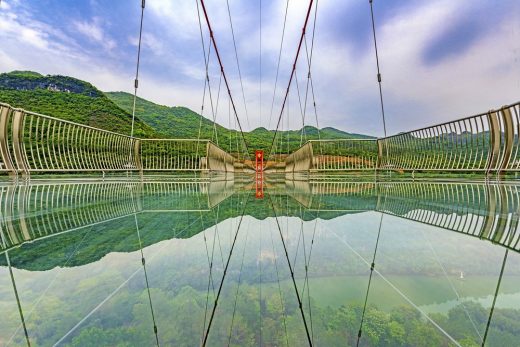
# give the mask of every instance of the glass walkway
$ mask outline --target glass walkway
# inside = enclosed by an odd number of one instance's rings
[[[283,176],[265,177],[263,199],[256,198],[251,176],[235,176],[233,180],[220,177],[202,180],[134,181],[34,181],[22,184],[3,184],[0,189],[0,310],[2,317],[0,336],[1,346],[92,346],[96,345],[127,346],[167,345],[174,346],[302,346],[306,345],[327,346],[471,346],[475,345],[514,346],[520,337],[520,235],[519,228],[520,188],[515,184],[419,182],[285,180]]]

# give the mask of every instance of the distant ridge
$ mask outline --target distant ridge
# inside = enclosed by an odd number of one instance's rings
[[[103,92],[90,83],[69,76],[53,75],[44,75],[31,71],[13,71],[0,74],[0,102],[7,103],[13,106],[79,123],[129,135],[131,127],[131,117],[133,102],[133,95],[125,92]],[[142,98],[137,98],[135,136],[146,138],[156,137],[161,138],[198,138],[200,125],[200,139],[211,139],[228,152],[236,154],[240,141],[240,136],[237,131],[228,129],[201,116],[188,108],[180,106],[172,107],[160,105]],[[244,134],[251,152],[257,149],[269,150],[275,131],[260,127]],[[291,152],[299,148],[303,134],[301,130],[279,131],[277,144],[280,148],[276,151],[281,154]],[[364,139],[374,138],[366,135],[350,133],[330,127],[320,128],[320,138],[325,139],[339,139],[343,138]],[[318,139],[318,128],[311,126],[305,126],[303,140]]]
[[[170,107],[156,104],[141,98],[137,98],[136,105],[136,116],[157,131],[170,137],[197,138],[201,115],[185,107]],[[213,121],[203,117],[201,127],[201,138],[210,139],[217,143],[217,138],[220,146],[230,152],[236,152],[236,141],[238,134],[235,130],[230,130],[216,123],[217,136],[213,133]],[[258,149],[269,150],[275,131],[260,127],[244,134],[250,149]],[[336,139],[345,138],[366,139],[375,138],[370,136],[345,132],[331,127],[320,129],[320,138],[325,139]],[[125,92],[106,92],[107,97],[124,110],[131,112],[133,104],[133,95]],[[293,151],[300,146],[301,134],[301,129],[297,130],[281,131],[278,132],[283,139],[283,147],[287,150],[287,139],[289,142],[289,150]],[[318,128],[311,126],[305,126],[304,132],[307,139],[318,139]],[[229,146],[230,138],[233,145]]]

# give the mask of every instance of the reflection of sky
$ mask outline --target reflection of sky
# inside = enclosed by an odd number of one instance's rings
[[[517,101],[520,89],[520,2],[513,0],[496,1],[482,0],[467,2],[442,0],[428,1],[374,1],[384,89],[390,133],[471,114]],[[47,74],[65,74],[90,81],[102,89],[131,91],[135,64],[140,2],[116,1],[35,1],[3,0],[1,5],[0,40],[0,72],[16,69],[34,70]],[[381,131],[368,1],[319,1],[313,74],[321,126],[335,126],[348,131],[380,135]],[[202,94],[203,60],[194,1],[153,0],[147,2],[145,13],[140,95],[156,102],[169,105],[184,105],[198,111]],[[267,127],[285,4],[281,1],[262,1],[262,102],[259,101],[259,19],[258,2],[234,0],[230,2],[252,128],[260,126]],[[207,0],[208,11],[237,104],[240,118],[245,119],[226,8],[219,2]],[[284,91],[307,5],[302,1],[290,1],[284,53],[282,59],[278,90]],[[296,95],[292,91],[290,128],[301,127],[301,117],[297,114]],[[299,83],[305,82],[304,59],[299,64]],[[216,90],[218,75],[213,55],[211,71]],[[224,125],[228,125],[227,110],[216,118]],[[274,105],[279,105],[280,93]]]
[[[385,214],[380,235],[376,261],[377,275],[372,283],[370,303],[384,308],[407,304],[400,295],[404,296],[427,312],[440,311],[447,305],[453,304],[454,293],[441,269],[443,266],[453,282],[460,270],[465,272],[467,281],[479,276],[488,279],[479,286],[477,297],[485,306],[495,289],[495,283],[505,249],[475,238]],[[298,217],[285,217],[282,210],[277,210],[279,224],[298,285],[302,286],[305,275],[305,258],[309,263],[310,291],[318,304],[326,302],[338,292],[353,302],[363,302],[369,270],[367,263],[372,260],[381,214],[373,211],[342,215],[332,219],[313,219],[302,222]],[[58,302],[68,307],[77,307],[77,316],[91,324],[103,326],[103,320],[114,312],[120,312],[125,304],[133,303],[127,295],[146,289],[142,268],[140,251],[128,252],[109,250],[108,254],[101,259],[76,267],[67,267],[67,257],[60,253],[56,255],[63,257],[63,265],[47,271],[18,270],[14,261],[14,274],[21,301],[26,312],[26,321],[30,323],[32,312],[60,317]],[[187,239],[171,239],[158,242],[143,249],[150,286],[175,295],[189,286],[204,293],[208,282],[208,260],[212,258],[214,286],[219,286],[240,219],[234,216]],[[240,275],[244,286],[256,286],[262,283],[266,291],[273,289],[279,277],[285,292],[292,289],[288,264],[275,218],[269,217],[261,221],[246,215],[242,221],[236,240],[223,290],[232,290]],[[6,317],[17,317],[18,310],[12,301],[10,276],[0,276],[0,311],[7,312]],[[517,285],[520,266],[520,255],[510,252],[502,288],[508,293]],[[168,225],[146,223],[138,218],[141,239],[152,238],[154,233],[168,234],[172,231]],[[87,244],[91,238],[113,226],[122,225],[120,220],[93,227],[81,242]],[[500,307],[518,308],[518,291],[511,295],[499,295]],[[0,335],[10,336],[19,322],[14,320],[0,327]],[[78,317],[60,322],[74,331]],[[31,333],[44,333],[45,327],[36,327]],[[466,297],[459,283],[455,283],[462,297]],[[16,257],[16,252],[24,252],[23,248],[9,251]],[[78,254],[84,251],[80,243],[77,247]],[[142,305],[147,305],[146,297],[142,296]],[[428,285],[429,291],[425,292],[423,285]],[[0,273],[8,273],[3,266]],[[398,294],[389,283],[399,289]],[[123,218],[133,221],[132,216]],[[321,213],[313,210],[312,215]]]

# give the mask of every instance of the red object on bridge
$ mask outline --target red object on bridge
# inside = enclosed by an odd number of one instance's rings
[[[264,152],[261,150],[256,150],[255,155],[255,159],[256,191],[256,198],[261,199],[262,199],[264,195],[263,192],[263,166]]]

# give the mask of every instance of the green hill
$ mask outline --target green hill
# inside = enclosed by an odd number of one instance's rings
[[[201,118],[199,114],[185,107],[170,107],[156,104],[138,97],[136,104],[136,116],[138,117],[157,131],[169,137],[197,138]],[[236,154],[238,134],[235,130],[230,130],[220,125],[216,124],[216,137],[214,133],[213,122],[206,118],[202,118],[200,138],[210,139],[218,143],[223,149]],[[269,150],[275,131],[262,128],[258,128],[244,134],[251,151],[258,149]],[[276,153],[287,153],[287,149],[294,152],[300,145],[301,134],[301,130],[280,131],[278,137],[277,144],[281,144]],[[133,104],[133,95],[125,92],[107,92],[107,97],[124,110],[131,112]],[[321,138],[326,139],[353,138],[372,138],[369,136],[349,133],[330,127],[320,129]],[[304,130],[307,139],[318,139],[318,128],[307,125]]]
[[[68,76],[44,76],[35,72],[25,71],[15,71],[0,74],[0,101],[23,109],[87,125],[120,133],[130,135],[132,115],[116,105],[99,90],[89,83]],[[144,123],[140,119],[136,119],[134,136],[141,137],[153,137],[158,136],[153,128]]]
[[[124,134],[130,134],[132,117],[133,95],[125,92],[102,92],[90,83],[66,76],[46,76],[30,71],[13,71],[0,74],[0,101],[26,110]],[[221,126],[185,107],[170,107],[156,104],[138,97],[136,104],[136,120],[134,136],[146,138],[156,137],[163,138],[198,138],[200,124],[200,138],[212,140],[225,150],[235,155],[238,151],[243,152],[243,147],[239,133]],[[262,128],[258,128],[244,134],[251,153],[258,149],[269,151],[275,131]],[[301,130],[279,131],[274,153],[284,154],[294,151],[300,146]],[[337,129],[328,127],[320,130],[321,139],[352,138],[371,138],[364,135],[347,133]],[[318,139],[318,129],[307,125],[304,130],[307,139]]]

